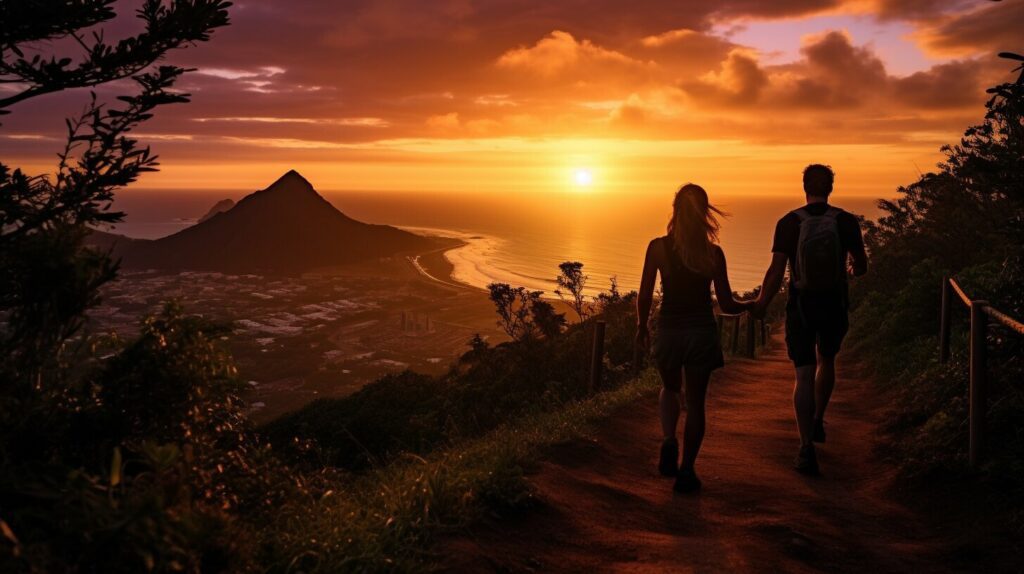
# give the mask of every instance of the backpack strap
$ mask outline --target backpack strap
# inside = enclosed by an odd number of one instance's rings
[[[814,216],[807,211],[804,206],[790,212],[792,214],[798,217],[801,223]],[[836,207],[830,205],[823,215],[836,219],[844,211]]]

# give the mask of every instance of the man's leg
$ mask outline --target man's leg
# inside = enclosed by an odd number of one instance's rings
[[[818,364],[814,385],[815,403],[816,407],[814,417],[816,421],[823,421],[826,410],[835,386],[835,356],[823,356],[819,353],[817,358]]]
[[[815,382],[816,364],[796,366],[796,382],[793,397],[794,406],[800,438],[801,446],[812,445],[815,415]]]

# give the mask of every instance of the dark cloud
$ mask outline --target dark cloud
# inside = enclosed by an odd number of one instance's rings
[[[946,19],[934,28],[923,30],[919,35],[929,49],[940,52],[967,53],[979,52],[1020,51],[1024,49],[1024,3],[1019,0],[1005,0],[1001,2],[988,2],[973,10]]]
[[[648,137],[748,137],[769,137],[768,124],[751,131],[748,118],[762,109],[857,115],[867,109],[904,117],[918,109],[945,110],[974,104],[991,73],[968,60],[947,63],[902,79],[889,76],[879,56],[837,31],[808,40],[799,61],[781,66],[763,64],[755,51],[713,34],[714,26],[750,18],[796,17],[839,8],[844,0],[705,0],[683,3],[677,1],[561,0],[552,3],[526,0],[238,0],[232,10],[232,26],[217,31],[210,43],[171,53],[167,61],[200,68],[180,84],[193,95],[193,104],[165,108],[144,129],[157,149],[197,157],[249,157],[257,153],[259,142],[310,147],[302,153],[328,156],[347,145],[399,138],[562,135],[606,135],[610,126]],[[1009,1],[957,16],[960,1],[878,0],[879,16],[928,20],[923,36],[931,47],[957,50],[1010,42],[1013,24],[1023,21],[1020,1]],[[63,117],[82,108],[88,93],[79,91],[45,97],[19,105],[5,119],[0,134],[45,136],[53,139],[0,139],[0,155],[51,159],[63,130]],[[128,88],[123,83],[97,90],[107,100]],[[141,0],[125,0],[118,5],[125,15]],[[116,25],[117,34],[132,32],[136,22]],[[692,119],[693,107],[717,112]]]

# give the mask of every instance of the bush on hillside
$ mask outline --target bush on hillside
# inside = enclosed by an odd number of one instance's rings
[[[954,300],[954,359],[944,366],[937,362],[941,277],[954,276],[973,299],[986,299],[1009,316],[1024,317],[1024,71],[1018,79],[993,88],[983,123],[968,129],[959,144],[942,148],[946,155],[937,172],[923,175],[917,182],[899,189],[899,199],[879,202],[885,216],[866,225],[865,240],[871,255],[871,273],[853,287],[854,309],[852,339],[893,388],[896,399],[888,428],[893,440],[893,456],[910,476],[930,476],[939,471],[954,476],[966,473],[967,421],[966,308]],[[988,422],[992,440],[983,476],[1013,502],[1002,505],[1020,521],[1024,495],[1024,435],[1019,424],[1024,418],[1024,338],[993,325],[988,339],[990,384]]]

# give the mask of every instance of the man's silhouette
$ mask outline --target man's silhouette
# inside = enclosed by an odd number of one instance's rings
[[[807,205],[791,212],[778,221],[774,235],[773,260],[765,276],[761,293],[754,312],[762,314],[781,287],[788,263],[790,274],[786,312],[786,342],[789,356],[796,369],[794,404],[801,442],[795,468],[802,473],[817,474],[818,466],[814,442],[825,443],[824,414],[835,384],[835,359],[848,328],[848,294],[847,273],[860,277],[867,272],[867,260],[858,219],[853,215],[829,204],[828,200],[833,189],[834,173],[828,165],[812,164],[803,171],[803,183]]]

